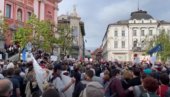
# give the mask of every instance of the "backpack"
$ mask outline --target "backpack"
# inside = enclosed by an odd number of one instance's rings
[[[145,93],[144,93],[139,97],[159,97],[159,96],[155,94],[151,94],[147,92]]]
[[[170,97],[170,87],[168,87],[168,89],[165,94],[165,97]]]
[[[146,92],[142,86],[141,85],[139,86],[134,86],[134,93],[135,97],[140,97],[143,93],[147,93]]]
[[[85,88],[81,93],[79,97],[104,97],[104,89],[102,85],[100,83],[96,82],[91,82],[87,83],[87,84]]]
[[[113,78],[109,81],[108,86],[106,86],[106,88],[105,92],[109,92],[109,96],[108,94],[107,97],[117,97],[119,95],[115,92],[114,94],[111,88],[111,85],[114,79],[115,78]]]

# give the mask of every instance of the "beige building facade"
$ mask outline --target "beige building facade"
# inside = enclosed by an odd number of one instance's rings
[[[116,59],[120,61],[132,61],[134,60],[134,56],[136,53],[139,57],[143,57],[144,52],[146,51],[146,47],[149,41],[153,39],[153,38],[161,33],[162,30],[166,30],[164,31],[170,34],[170,22],[162,21],[154,19],[152,16],[147,13],[147,11],[137,10],[139,11],[132,12],[131,15],[130,19],[126,20],[121,20],[115,23],[109,24],[106,31],[105,35],[102,42],[103,56],[105,60],[109,61],[113,61]]]

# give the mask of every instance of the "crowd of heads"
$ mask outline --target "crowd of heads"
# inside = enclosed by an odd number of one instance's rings
[[[55,78],[61,76],[61,74],[74,78],[71,83],[75,83],[75,87],[73,93],[71,97],[93,97],[88,95],[93,95],[95,97],[95,90],[97,91],[97,89],[87,88],[85,87],[90,86],[89,82],[98,82],[100,85],[93,83],[99,88],[101,84],[103,88],[103,95],[97,96],[97,92],[96,97],[109,97],[115,93],[116,97],[140,97],[144,97],[142,93],[140,94],[136,94],[135,89],[136,87],[140,86],[148,93],[154,93],[158,96],[165,97],[165,92],[169,91],[164,88],[164,94],[160,94],[159,90],[162,85],[169,87],[169,77],[170,69],[168,64],[162,63],[153,64],[149,63],[134,64],[133,62],[117,62],[119,61],[111,62],[91,62],[75,61],[65,60],[54,62],[50,60],[50,55],[41,51],[38,51],[33,53],[37,61],[41,67],[47,71],[47,76],[54,76],[51,78],[49,77],[48,83],[44,83],[44,92],[40,91],[38,84],[35,77],[35,72],[33,68],[33,62],[26,62],[18,61],[16,62],[1,60],[0,69],[0,96],[7,97],[41,97],[39,96],[48,97],[62,97],[57,89],[58,88],[53,85],[53,81],[55,81]],[[81,95],[82,92],[88,94],[85,95]],[[68,90],[69,86],[63,90]],[[107,91],[112,91],[111,93]],[[117,88],[118,86],[118,90],[116,90]],[[84,92],[84,88],[86,91]]]

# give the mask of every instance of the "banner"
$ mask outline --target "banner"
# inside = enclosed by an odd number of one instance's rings
[[[47,80],[46,76],[47,78],[46,74],[46,70],[41,68],[33,56],[34,55],[30,53],[31,58],[33,62],[33,66],[35,73],[37,82],[39,87],[42,92],[43,92],[43,83]],[[58,86],[59,84],[60,86],[62,82],[63,83],[61,87],[65,87],[67,85],[71,82],[71,77],[63,75],[64,74],[61,74],[61,78],[60,81],[57,81]],[[69,89],[64,92],[64,95],[67,97],[72,97],[72,95],[74,88],[74,83]]]

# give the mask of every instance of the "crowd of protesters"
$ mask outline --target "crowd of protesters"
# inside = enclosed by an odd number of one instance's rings
[[[41,67],[47,70],[49,76],[47,82],[43,84],[43,93],[40,89],[36,80],[32,62],[13,62],[1,60],[0,69],[0,97],[41,97],[39,96],[46,97],[170,97],[169,77],[170,71],[170,65],[164,63],[160,63],[153,64],[145,62],[139,63],[141,64],[136,64],[128,62],[120,62],[116,61],[112,62],[85,62],[65,60],[61,61],[55,62],[50,61],[50,55],[45,53],[41,51],[38,51],[34,53],[35,58]],[[59,80],[62,80],[61,74],[71,77],[70,83],[68,84],[59,83]],[[75,85],[72,95],[64,95],[64,92],[68,90],[73,84]]]
[[[18,44],[15,44],[11,45],[7,45],[9,46],[5,45],[4,47],[7,53],[8,53],[8,57],[10,57],[18,53],[19,52],[19,48],[20,48]]]

